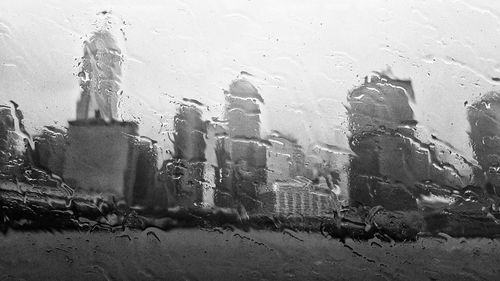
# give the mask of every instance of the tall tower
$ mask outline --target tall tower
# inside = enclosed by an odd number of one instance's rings
[[[178,112],[174,118],[174,126],[175,130],[174,147],[175,158],[183,159],[189,162],[205,162],[205,151],[206,147],[205,136],[207,132],[207,125],[201,118],[201,113],[195,106],[181,105]]]
[[[414,97],[411,81],[399,80],[383,75],[375,75],[366,80],[364,84],[349,93],[348,100],[350,107],[348,111],[349,121],[349,128],[352,135],[349,141],[351,148],[357,155],[351,158],[350,185],[351,199],[369,205],[382,205],[388,209],[400,210],[417,208],[417,199],[421,201],[426,199],[423,195],[429,195],[433,189],[434,195],[452,190],[462,189],[470,183],[471,165],[468,161],[452,148],[448,147],[434,136],[430,139],[425,137],[426,130],[422,128],[417,128],[412,109],[408,102]]]
[[[125,199],[129,203],[133,203],[135,176],[138,151],[134,146],[133,141],[137,135],[138,127],[137,123],[117,121],[118,113],[118,94],[120,80],[122,59],[121,52],[110,32],[106,30],[101,30],[94,33],[84,45],[84,52],[82,70],[79,76],[82,89],[81,97],[77,104],[77,120],[69,121],[68,134],[67,138],[68,144],[65,154],[63,173],[63,178],[71,187],[88,191],[107,194]]]
[[[217,190],[215,196],[215,205],[225,207],[236,207],[243,211],[250,211],[258,210],[261,206],[258,196],[259,186],[266,184],[266,149],[260,137],[260,104],[263,100],[255,87],[248,81],[244,79],[237,79],[231,83],[229,90],[224,92],[226,100],[225,120],[227,125],[225,136],[217,138],[216,151],[218,166],[215,173]]]
[[[122,53],[114,38],[109,31],[104,29],[94,33],[84,44],[84,54],[82,60],[82,68],[79,74],[82,91],[80,99],[77,104],[77,120],[97,118],[101,118],[107,121],[113,120],[118,118],[118,93],[120,88],[121,76],[121,67],[123,60]]]
[[[375,75],[367,78],[364,84],[350,92],[347,99],[349,104],[348,116],[351,135],[350,141],[350,147],[357,155],[351,159],[350,184],[350,199],[370,206],[381,205],[388,209],[416,209],[416,201],[404,184],[415,177],[414,173],[428,174],[419,167],[419,162],[411,161],[413,148],[411,142],[416,122],[413,117],[413,111],[409,104],[409,99],[414,95],[410,81],[395,80],[383,75]],[[424,164],[423,169],[429,166]]]
[[[163,169],[165,172],[165,182],[170,195],[169,202],[169,206],[175,206],[190,207],[204,203],[204,180],[205,152],[206,146],[205,137],[207,133],[207,124],[201,118],[201,113],[195,106],[185,105],[182,104],[174,118],[174,123],[175,133],[173,141],[174,149],[174,159],[165,161]]]
[[[248,81],[244,79],[239,79],[234,81],[229,87],[229,91],[225,91],[226,101],[226,119],[228,122],[228,136],[230,140],[230,149],[231,159],[234,164],[244,160],[250,166],[256,168],[266,168],[266,148],[260,144],[260,109],[259,102],[263,104],[263,100],[255,87]]]

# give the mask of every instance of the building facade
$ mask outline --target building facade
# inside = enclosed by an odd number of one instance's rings
[[[348,96],[348,114],[349,128],[351,135],[349,142],[351,149],[356,155],[351,157],[349,186],[350,186],[350,201],[370,206],[381,205],[388,209],[399,210],[412,210],[417,209],[416,199],[411,190],[415,179],[421,171],[418,167],[408,167],[408,163],[417,164],[411,156],[413,152],[410,143],[413,136],[416,123],[412,109],[408,103],[414,94],[410,81],[395,80],[383,75],[374,75],[367,78],[364,84],[350,92]]]
[[[243,209],[249,213],[259,209],[262,205],[258,198],[258,191],[261,186],[266,184],[267,170],[266,145],[260,135],[260,103],[264,102],[257,90],[248,80],[239,79],[232,82],[229,88],[225,93],[226,100],[224,132],[219,134],[216,145],[216,156],[218,165],[215,170],[216,182],[215,205],[221,207],[227,207]]]
[[[130,122],[107,122],[101,119],[94,119],[92,120],[78,120],[69,122],[68,135],[68,146],[65,155],[63,174],[63,178],[69,186],[90,192],[94,192],[112,195],[124,199],[129,203],[133,201],[133,188],[135,180],[135,175],[137,156],[137,152],[134,148],[133,139],[137,134],[137,124]]]
[[[470,138],[473,150],[481,169],[476,169],[476,184],[485,187],[487,193],[493,195],[500,196],[500,105],[500,93],[496,92],[490,92],[482,96],[468,107],[468,119],[470,126]]]

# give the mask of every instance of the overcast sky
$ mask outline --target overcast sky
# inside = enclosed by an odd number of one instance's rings
[[[34,131],[45,125],[66,126],[66,121],[76,117],[76,101],[80,93],[77,76],[77,63],[83,52],[83,41],[108,19],[125,56],[123,79],[122,117],[127,120],[138,120],[141,124],[141,133],[161,141],[171,126],[177,102],[184,97],[196,99],[207,105],[206,118],[220,116],[223,108],[223,92],[242,70],[254,75],[250,79],[259,90],[265,101],[262,111],[262,135],[274,129],[296,136],[304,147],[313,142],[323,142],[346,147],[344,102],[348,91],[362,83],[364,75],[390,67],[395,77],[413,80],[416,102],[412,106],[420,125],[453,145],[467,157],[471,156],[466,130],[467,126],[464,103],[490,90],[498,90],[500,84],[490,78],[500,76],[500,1],[490,1],[292,1],[288,0],[260,1],[235,0],[221,1],[141,1],[123,0],[109,1],[1,0],[0,8],[0,102],[16,101],[24,112],[29,130]],[[106,16],[98,13],[105,10],[112,12]]]

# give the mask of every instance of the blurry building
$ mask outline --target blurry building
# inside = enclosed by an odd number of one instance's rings
[[[67,134],[67,146],[64,159],[63,178],[69,186],[89,192],[103,193],[125,199],[130,205],[134,200],[134,190],[138,152],[134,144],[138,128],[137,124],[132,122],[117,121],[118,113],[118,96],[122,59],[121,52],[110,32],[106,30],[101,30],[94,33],[84,45],[84,54],[82,60],[82,68],[80,74],[80,85],[82,89],[80,99],[77,104],[77,120],[69,122],[69,126]]]
[[[174,118],[174,125],[175,133],[173,141],[174,147],[174,159],[165,161],[162,168],[162,181],[166,186],[169,191],[169,206],[174,206],[189,207],[203,204],[204,200],[209,201],[214,201],[203,197],[206,196],[204,180],[205,164],[206,159],[205,156],[206,144],[205,139],[207,132],[207,123],[202,120],[200,110],[194,106],[182,105],[181,106]]]
[[[496,92],[489,92],[468,107],[468,120],[470,124],[470,137],[473,150],[481,168],[476,173],[477,184],[485,186],[488,193],[500,196],[500,93]]]
[[[306,176],[305,155],[301,146],[297,142],[296,140],[289,137],[286,137],[275,131],[265,139],[270,143],[267,152],[267,183],[271,184],[277,181],[285,181],[300,176]]]
[[[241,160],[247,161],[250,166],[257,168],[266,168],[266,146],[261,144],[260,129],[260,109],[259,102],[263,104],[263,100],[255,87],[249,81],[242,79],[234,81],[230,86],[229,91],[225,91],[226,101],[226,118],[228,126],[229,148],[232,163],[237,163]]]
[[[144,137],[138,137],[133,140],[133,148],[136,155],[135,175],[133,187],[131,205],[159,209],[165,209],[168,205],[168,198],[167,191],[162,188],[159,179],[159,171],[157,166],[158,160],[158,150],[155,141]]]
[[[471,164],[464,158],[451,148],[436,139],[427,138],[423,129],[417,128],[412,109],[408,102],[415,97],[410,81],[397,80],[383,75],[375,75],[368,78],[363,85],[350,92],[348,97],[349,107],[348,111],[351,149],[357,154],[351,158],[350,185],[350,196],[352,201],[357,201],[370,206],[381,205],[388,209],[404,210],[417,208],[416,199],[420,199],[422,195],[429,195],[429,185],[437,192],[463,188],[471,182]]]
[[[130,122],[119,122],[117,121],[107,122],[101,119],[90,119],[88,120],[78,120],[69,122],[68,134],[68,145],[66,150],[63,173],[63,177],[67,184],[72,187],[91,192],[110,194],[126,199],[128,203],[133,202],[133,188],[135,181],[135,173],[137,157],[137,153],[133,145],[133,139],[137,134],[137,124]]]
[[[0,177],[18,180],[24,180],[24,168],[25,168],[33,163],[32,155],[32,148],[30,142],[30,137],[24,128],[22,114],[15,103],[11,102],[13,106],[0,105]]]
[[[203,169],[203,173],[204,179],[202,183],[202,193],[203,191],[202,198],[203,206],[208,207],[214,207],[215,205],[215,195],[216,185],[215,181],[216,167],[207,162],[204,166]]]
[[[67,135],[66,131],[52,126],[44,127],[40,135],[34,137],[35,153],[35,165],[57,175],[62,176],[64,167],[64,161],[67,144]]]
[[[171,159],[166,161],[165,161],[161,170],[161,181],[165,186],[168,198],[168,207],[174,207],[178,206],[187,208],[197,206],[203,206],[203,179],[204,167],[202,162],[189,162],[182,159]]]
[[[224,177],[224,170],[227,170],[229,160],[229,155],[225,154],[228,150],[224,145],[226,144],[225,140],[227,137],[227,129],[219,122],[216,121],[207,123],[206,149],[205,152],[206,159],[205,172],[205,178],[206,186],[205,193],[206,193],[204,202],[211,206],[216,205],[216,202],[221,202],[220,198],[216,200],[216,197],[225,197],[221,192],[216,192],[219,190],[223,190],[222,186],[225,183],[226,177]],[[227,205],[226,203],[221,205]]]
[[[208,132],[208,137],[215,137],[214,142],[209,144],[215,145],[213,147],[214,150],[215,161],[209,157],[209,161],[212,160],[214,167],[214,182],[215,186],[214,199],[214,205],[220,207],[234,207],[235,201],[233,197],[233,164],[231,161],[229,143],[230,145],[230,140],[227,134],[227,128],[219,124],[210,124]]]
[[[301,181],[297,179],[278,182],[273,183],[267,190],[261,190],[259,197],[262,202],[262,214],[277,214],[286,216],[290,215],[315,217],[322,216],[333,216],[338,210],[337,201],[334,195],[327,189],[322,189],[315,186],[309,181]]]
[[[350,199],[370,206],[381,205],[388,209],[416,209],[416,201],[408,187],[413,184],[412,180],[416,177],[415,173],[422,172],[421,167],[411,159],[412,150],[411,146],[416,122],[413,115],[413,111],[409,104],[409,100],[413,95],[413,90],[410,81],[395,80],[383,75],[374,75],[367,78],[364,84],[350,92],[348,96],[349,106],[348,110],[349,128],[351,134],[350,147],[357,155],[351,159],[350,184]],[[409,164],[416,164],[416,167],[408,167]]]
[[[11,157],[14,150],[14,143],[12,139],[13,135],[13,132],[15,132],[15,121],[12,115],[11,111],[11,107],[3,105],[0,105],[0,165],[4,165],[8,162]]]
[[[29,136],[25,131],[22,118],[22,114],[14,102],[14,107],[4,105],[0,105],[0,164],[5,163],[12,159],[25,157],[27,141],[29,141]]]
[[[323,144],[313,144],[308,147],[306,160],[308,164],[306,176],[314,182],[316,183],[323,180],[324,182],[332,192],[336,194],[337,198],[343,202],[346,206],[349,202],[350,197],[349,184],[349,165],[351,156],[349,152]]]
[[[183,159],[190,162],[205,162],[205,151],[206,147],[205,138],[207,131],[207,124],[201,118],[201,111],[194,106],[183,105],[182,104],[174,118],[174,127],[175,131],[174,142],[174,157],[178,159]]]
[[[260,187],[266,184],[266,145],[260,136],[260,103],[264,103],[262,98],[255,87],[248,81],[244,79],[238,79],[233,82],[225,93],[226,99],[226,107],[225,116],[226,124],[224,136],[217,139],[216,151],[218,166],[215,173],[217,178],[216,183],[217,188],[215,198],[215,205],[223,207],[243,207],[250,212],[257,209],[261,206],[258,196],[258,191]]]
[[[95,32],[84,44],[84,53],[81,64],[82,66],[79,76],[82,90],[80,98],[77,104],[77,120],[83,120],[97,118],[103,119],[107,121],[118,119],[118,97],[120,88],[121,74],[121,66],[123,61],[123,57],[120,49],[112,34],[107,30],[103,29]],[[98,111],[99,116],[95,116]]]

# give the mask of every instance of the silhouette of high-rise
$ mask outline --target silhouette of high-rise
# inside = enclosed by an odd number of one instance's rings
[[[429,195],[431,189],[439,192],[456,189],[461,189],[470,184],[471,164],[457,152],[447,146],[432,135],[432,140],[425,138],[425,129],[417,128],[409,102],[414,97],[411,81],[393,79],[385,75],[374,75],[365,81],[363,85],[350,92],[348,97],[349,107],[348,111],[351,149],[357,154],[351,160],[350,185],[351,200],[357,201],[369,205],[382,205],[388,209],[417,209],[416,199],[421,199],[423,195]]]
[[[409,104],[409,98],[413,98],[412,82],[392,79],[384,75],[374,75],[366,79],[363,85],[350,92],[348,96],[349,107],[348,112],[351,148],[357,155],[351,159],[350,184],[350,201],[356,201],[368,206],[381,205],[388,209],[416,209],[416,202],[407,185],[415,177],[415,173],[419,173],[418,164],[412,161],[408,161],[412,153],[411,141],[413,137],[414,126],[416,122],[413,116],[413,111]]]
[[[175,133],[173,141],[174,149],[174,159],[166,160],[162,168],[163,174],[163,180],[169,190],[169,205],[174,206],[190,207],[202,204],[204,199],[204,184],[205,152],[206,146],[205,137],[207,133],[207,123],[201,119],[201,111],[194,106],[186,105],[182,104],[174,118],[174,123]]]
[[[133,141],[137,135],[138,128],[137,123],[117,121],[118,111],[118,96],[122,58],[121,53],[112,35],[106,29],[94,33],[90,39],[85,42],[82,69],[80,75],[82,91],[80,99],[77,104],[77,120],[69,121],[68,138],[63,171],[63,178],[71,187],[101,193],[105,193],[125,199],[129,204],[133,202],[136,163],[138,153],[134,146]]]
[[[479,100],[471,104],[468,108],[468,120],[470,124],[470,137],[473,150],[482,170],[476,170],[477,184],[485,187],[488,194],[493,195],[500,196],[500,106],[500,93],[496,92],[490,92],[482,96]]]
[[[235,201],[232,192],[233,175],[232,168],[233,166],[231,161],[229,144],[230,142],[227,132],[227,127],[220,124],[210,124],[208,128],[207,135],[215,138],[213,146],[215,156],[214,167],[214,181],[215,185],[214,200],[214,205],[221,207],[232,207]]]
[[[220,199],[219,201],[216,197],[221,197],[217,190],[223,190],[222,186],[226,183],[227,177],[225,177],[228,165],[224,164],[230,161],[227,151],[224,147],[227,136],[227,130],[216,119],[212,122],[208,122],[207,125],[206,150],[205,155],[207,159],[205,167],[205,180],[207,184],[207,189],[205,189],[206,195],[205,197],[209,197],[205,202],[211,206],[217,205],[216,202],[220,206],[225,206],[228,204],[222,204]]]
[[[251,167],[262,168],[266,168],[266,148],[260,142],[260,109],[259,102],[263,104],[263,100],[255,87],[248,81],[244,79],[239,79],[234,81],[230,86],[229,91],[225,91],[226,101],[226,119],[228,123],[228,136],[230,140],[230,144],[231,161],[236,164],[241,160],[246,161]]]
[[[248,80],[239,79],[232,82],[228,91],[225,91],[226,101],[226,108],[225,117],[227,124],[225,137],[219,138],[216,147],[217,161],[219,165],[215,175],[220,178],[216,182],[217,188],[215,197],[216,205],[224,207],[243,207],[248,211],[258,210],[262,205],[258,198],[258,187],[266,184],[266,147],[260,137],[260,108],[259,104],[264,102],[257,90]]]
[[[183,159],[189,162],[205,162],[205,151],[206,147],[205,138],[207,131],[207,124],[202,119],[200,110],[193,106],[185,105],[181,105],[178,112],[174,118],[174,127],[175,131],[174,142],[174,158]]]
[[[168,205],[168,198],[166,192],[159,183],[159,172],[157,167],[158,157],[158,152],[156,142],[150,139],[143,137],[134,139],[133,144],[133,148],[137,156],[133,189],[132,194],[132,199],[130,204],[145,207],[160,209],[165,209]]]
[[[121,67],[123,60],[122,53],[113,36],[108,30],[103,29],[94,33],[84,44],[84,53],[81,64],[82,66],[79,76],[82,90],[80,99],[77,104],[77,120],[82,120],[96,118],[100,118],[109,121],[118,118],[118,94],[120,87]]]

